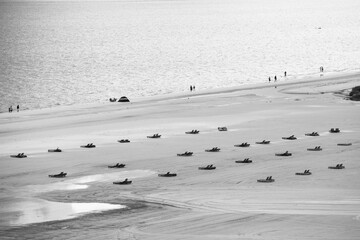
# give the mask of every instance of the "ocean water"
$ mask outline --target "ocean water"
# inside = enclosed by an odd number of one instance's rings
[[[146,96],[188,91],[190,85],[196,85],[197,90],[236,86],[243,84],[267,81],[267,77],[277,75],[280,80],[285,70],[290,77],[317,73],[320,66],[324,66],[326,72],[360,70],[360,1],[356,0],[183,0],[127,0],[90,2],[86,1],[34,1],[16,2],[9,0],[0,4],[0,112],[6,112],[9,106],[20,104],[22,109],[31,109],[94,102],[105,102],[111,97],[127,96],[131,99]]]

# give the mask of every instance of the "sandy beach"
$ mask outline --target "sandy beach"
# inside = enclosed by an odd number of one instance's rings
[[[268,83],[207,91],[198,90],[191,93],[166,95],[145,99],[130,99],[132,103],[86,104],[0,114],[0,239],[275,239],[360,239],[360,122],[360,103],[344,99],[344,92],[360,84],[360,73],[355,73],[327,75],[295,80],[289,79]],[[214,171],[202,171],[197,168],[212,164],[217,167]],[[48,174],[56,174],[62,172],[67,172],[66,178],[49,178]],[[134,181],[129,185],[116,185],[112,182],[126,179]],[[276,182],[262,184],[256,181],[271,176]],[[176,177],[162,178],[158,174],[168,172],[178,173]],[[310,168],[312,175],[304,176],[294,174]],[[113,169],[107,167],[118,163],[126,164],[125,168]],[[10,158],[11,154],[25,153],[28,158]],[[287,151],[293,154],[288,157],[279,157],[274,154]],[[234,162],[248,157],[254,162],[247,164]],[[194,152],[189,158],[176,156],[186,151]],[[79,147],[92,142],[97,147],[88,149]],[[242,148],[233,146],[245,142],[250,143],[250,147]],[[338,164],[343,164],[345,169],[327,169]],[[47,151],[58,147],[63,150],[59,154]],[[146,138],[156,133],[162,134],[160,139]],[[220,152],[204,152],[214,147],[220,147]],[[329,133],[330,128],[339,128],[341,133]],[[200,134],[184,134],[194,129],[200,130]],[[306,151],[320,145],[323,151]],[[320,136],[314,137],[304,135],[316,131]],[[129,139],[131,143],[118,143],[119,139]],[[295,134],[296,140],[281,139]],[[226,126],[228,131],[218,131],[218,127]],[[270,144],[254,144],[269,139]],[[338,146],[339,143],[351,143],[351,146]]]

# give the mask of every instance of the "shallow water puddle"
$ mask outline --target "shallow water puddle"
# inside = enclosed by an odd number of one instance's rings
[[[0,207],[0,226],[13,226],[52,221],[64,220],[78,217],[87,213],[105,211],[124,208],[127,206],[117,204],[97,203],[73,203],[53,202],[35,198],[36,194],[41,193],[54,191],[75,190],[84,189],[88,188],[91,183],[100,182],[111,184],[113,181],[120,180],[127,178],[132,179],[146,177],[153,175],[155,172],[148,170],[134,170],[130,171],[125,171],[91,175],[69,179],[62,179],[58,181],[52,179],[49,181],[56,181],[43,185],[29,185],[20,190],[22,194],[18,194],[15,198],[11,197],[0,199],[1,204]]]
[[[100,203],[72,203],[52,202],[40,199],[30,198],[15,198],[8,201],[3,201],[0,209],[0,213],[2,217],[0,221],[0,225],[5,226],[13,226],[52,221],[69,219],[77,217],[88,213],[105,211],[125,208],[126,206],[114,204]]]

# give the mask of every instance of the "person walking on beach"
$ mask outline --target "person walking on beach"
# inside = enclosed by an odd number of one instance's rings
[[[277,80],[277,78],[275,74],[274,81],[275,83]]]
[[[19,105],[17,105],[17,112],[19,112]]]
[[[190,87],[190,91],[194,90],[193,89],[192,84]]]
[[[269,76],[268,80],[270,84],[271,81],[271,78]]]
[[[10,106],[9,111],[11,113],[13,111],[12,106]]]
[[[285,78],[287,76],[287,72],[285,70],[284,75]]]
[[[193,91],[195,91],[195,84],[193,87]]]

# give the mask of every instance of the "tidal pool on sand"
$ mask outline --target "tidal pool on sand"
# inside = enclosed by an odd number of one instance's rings
[[[1,218],[0,223],[1,226],[16,226],[50,221],[70,219],[80,216],[87,213],[107,211],[110,210],[126,208],[124,205],[103,203],[71,203],[53,202],[40,199],[30,198],[17,198],[10,201],[4,201],[0,209]]]

